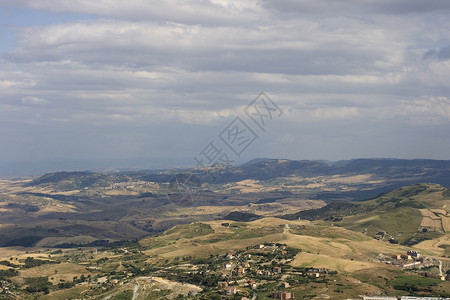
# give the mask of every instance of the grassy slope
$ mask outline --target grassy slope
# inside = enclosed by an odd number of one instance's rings
[[[393,237],[401,243],[405,242],[410,237],[417,232],[421,222],[422,216],[419,210],[409,207],[399,207],[385,212],[381,212],[376,211],[361,215],[352,216],[344,218],[338,225],[349,229],[365,233],[370,236],[373,236],[379,232],[384,231],[388,234]]]
[[[351,298],[361,294],[377,294],[389,291],[394,294],[400,293],[393,290],[392,283],[401,284],[396,278],[404,275],[400,268],[376,262],[379,253],[403,253],[411,248],[400,245],[395,245],[373,239],[364,234],[341,227],[323,225],[323,222],[312,222],[299,220],[289,221],[276,218],[265,218],[256,221],[245,223],[221,220],[177,226],[152,239],[148,238],[141,240],[141,244],[147,244],[153,247],[145,252],[142,258],[152,265],[158,265],[168,259],[167,265],[184,256],[207,257],[211,254],[222,254],[231,249],[237,250],[265,242],[280,242],[302,250],[289,264],[300,267],[324,267],[338,271],[338,276],[330,284],[331,288],[327,289],[325,284],[309,283],[295,288],[295,293],[302,297],[314,290],[315,294],[328,294],[333,299]],[[43,266],[21,271],[21,277],[34,277],[40,275],[53,277],[54,284],[61,279],[69,280],[72,276],[86,273],[86,269],[81,265],[64,263],[59,265]],[[116,296],[128,293],[138,285],[140,299],[144,299],[151,292],[153,297],[156,290],[165,291],[164,285],[159,285],[142,277],[135,278],[146,282],[138,283],[133,279],[110,290],[100,292],[103,298],[110,295]],[[74,297],[91,287],[85,286],[78,286],[71,289],[55,292],[52,296],[57,298],[46,297],[42,299],[61,299]],[[104,270],[116,270],[122,260],[111,253],[106,255],[111,259],[104,265],[99,265]],[[424,250],[421,254],[432,255],[436,252]],[[450,283],[440,283],[444,289],[449,288]],[[230,223],[226,227],[221,223]],[[156,244],[151,243],[156,240]]]
[[[351,271],[356,269],[376,267],[374,263],[366,261],[368,256],[375,257],[379,253],[403,252],[409,249],[403,246],[390,244],[372,239],[363,234],[339,227],[331,227],[311,224],[307,221],[288,221],[275,218],[266,218],[244,224],[237,223],[238,228],[234,229],[220,225],[224,221],[212,221],[207,223],[215,232],[190,239],[171,240],[169,235],[164,234],[152,239],[157,239],[158,243],[153,244],[153,249],[147,250],[147,254],[156,255],[162,258],[172,258],[186,256],[207,257],[211,254],[225,253],[229,249],[236,250],[266,242],[282,242],[294,247],[305,250],[296,258],[294,265],[301,265],[308,264],[318,266],[326,266],[344,271]],[[151,245],[149,237],[140,241],[144,245]]]
[[[331,295],[331,299],[342,299],[342,297],[354,297],[361,294],[373,293],[378,294],[388,290],[395,294],[401,293],[386,284],[403,274],[400,268],[376,262],[378,254],[404,253],[408,250],[417,248],[391,244],[373,239],[364,234],[341,227],[323,225],[323,222],[313,222],[298,220],[290,221],[274,218],[265,218],[260,220],[247,223],[233,223],[237,228],[226,227],[222,226],[222,221],[207,222],[215,233],[198,236],[193,239],[182,239],[175,241],[171,240],[169,244],[146,251],[147,255],[154,256],[147,262],[155,262],[167,259],[171,261],[178,257],[188,256],[199,257],[207,257],[212,254],[223,254],[230,249],[236,250],[266,242],[280,242],[302,250],[290,264],[297,267],[325,267],[339,272],[342,276],[338,278],[339,284],[339,293],[324,289],[323,293]],[[307,284],[295,290],[300,295],[306,295],[311,292],[312,286]],[[436,251],[432,249],[420,249],[424,255],[439,255],[443,250]],[[278,228],[283,230],[272,233],[266,230],[266,235],[254,236],[254,232],[263,233],[265,228]],[[233,238],[217,240],[218,236],[230,236]],[[450,288],[449,283],[442,283],[446,290]],[[246,236],[241,239],[235,239],[235,235]],[[157,238],[164,239],[169,235],[163,235]]]
[[[369,236],[373,236],[380,232],[387,232],[386,239],[392,237],[401,243],[406,243],[413,244],[422,239],[439,237],[443,233],[421,233],[421,224],[423,216],[420,210],[430,210],[439,209],[442,213],[440,217],[444,223],[444,229],[448,220],[447,215],[450,208],[450,198],[446,189],[441,186],[434,184],[415,184],[415,185],[404,187],[370,200],[353,203],[339,203],[330,205],[321,209],[301,212],[298,216],[326,220],[325,224],[329,225],[334,224],[348,229],[367,234]]]

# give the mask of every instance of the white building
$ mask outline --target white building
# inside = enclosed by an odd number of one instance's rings
[[[397,300],[400,299],[395,296],[363,296],[363,300]]]
[[[398,299],[405,300],[441,300],[450,299],[448,298],[429,297],[423,297],[407,296],[403,296],[400,298]]]

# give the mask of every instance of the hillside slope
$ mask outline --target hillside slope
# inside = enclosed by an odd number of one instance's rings
[[[295,214],[282,216],[286,219],[296,219],[319,220],[372,236],[378,239],[389,240],[394,243],[398,242],[409,245],[415,244],[421,241],[438,237],[450,231],[450,218],[449,214],[450,204],[450,198],[448,190],[438,184],[415,184],[410,186],[404,187],[382,195],[374,199],[351,203],[343,202],[331,203],[324,207],[317,209],[302,211]]]

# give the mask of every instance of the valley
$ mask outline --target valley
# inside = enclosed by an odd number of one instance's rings
[[[86,299],[252,299],[271,299],[295,294],[295,299],[358,299],[363,295],[413,295],[450,297],[450,283],[445,275],[450,274],[450,256],[449,224],[450,194],[447,188],[449,169],[446,162],[394,160],[373,160],[351,161],[339,166],[321,162],[308,161],[265,160],[236,167],[215,166],[211,171],[216,175],[213,181],[207,179],[209,175],[198,169],[124,173],[62,172],[31,178],[5,179],[0,181],[0,269],[1,295],[8,299],[68,299],[81,296]],[[195,176],[199,189],[195,191],[195,198],[181,198],[186,191],[175,189],[173,183],[174,175],[179,179]],[[420,259],[407,256],[409,252],[420,253]]]

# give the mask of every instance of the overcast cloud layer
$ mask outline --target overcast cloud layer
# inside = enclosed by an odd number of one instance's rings
[[[367,0],[341,1],[265,0],[255,1],[195,0],[184,1],[164,0],[104,0],[100,1],[4,0],[0,2],[0,139],[0,175],[20,175],[66,169],[97,169],[119,167],[153,168],[195,165],[193,158],[237,116],[246,117],[242,110],[263,90],[283,111],[283,115],[271,121],[266,132],[254,130],[259,137],[240,157],[231,157],[236,163],[257,157],[334,160],[367,157],[423,158],[450,159],[450,1],[442,0]]]

